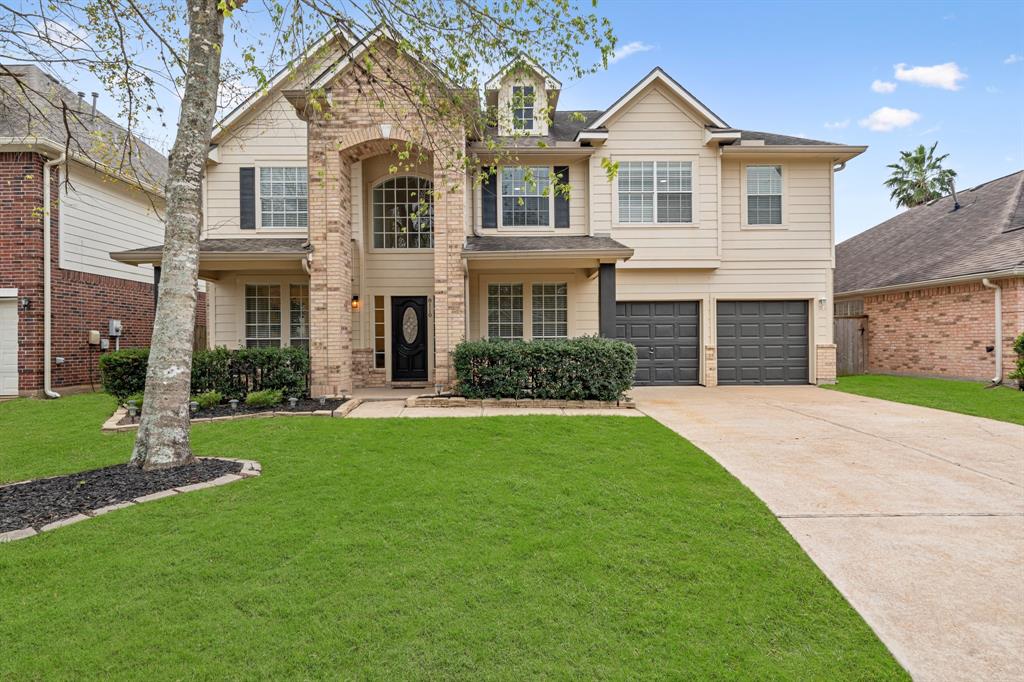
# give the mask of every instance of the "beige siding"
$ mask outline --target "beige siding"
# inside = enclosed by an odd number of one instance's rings
[[[635,249],[635,255],[625,268],[664,267],[666,261],[675,261],[675,266],[708,264],[718,258],[718,151],[704,145],[704,126],[695,113],[691,111],[670,92],[656,84],[639,94],[634,101],[608,122],[609,138],[590,160],[591,222],[595,234],[609,235]],[[601,164],[603,158],[614,162],[672,160],[693,162],[694,194],[693,225],[681,226],[619,224],[617,216],[617,183],[609,180]]]
[[[136,266],[119,263],[109,257],[108,253],[162,244],[164,236],[163,213],[164,207],[163,200],[149,195],[122,182],[111,180],[93,170],[77,164],[69,164],[69,184],[61,183],[59,252],[61,268],[101,275],[151,283],[153,276],[152,266]]]
[[[500,195],[498,206],[499,228],[483,230],[482,225],[481,209],[482,199],[481,190],[477,185],[472,188],[473,196],[471,225],[475,226],[478,233],[486,235],[516,236],[557,235],[587,235],[589,230],[589,216],[587,202],[587,193],[590,182],[589,176],[590,170],[588,160],[577,160],[573,161],[545,161],[530,165],[546,165],[550,167],[567,165],[569,169],[570,201],[570,228],[554,228],[554,217],[553,196],[550,209],[551,228],[521,228],[505,227],[500,225],[501,213],[501,200]],[[500,194],[500,174],[498,180],[498,190]]]
[[[216,149],[220,162],[208,164],[205,185],[206,219],[203,238],[250,237],[269,236],[273,237],[306,236],[308,229],[267,229],[243,230],[239,229],[239,168],[249,166],[306,166],[307,150],[306,123],[299,119],[292,105],[279,94],[268,98],[266,106],[257,111]],[[257,219],[260,210],[257,204]]]
[[[499,135],[508,136],[516,135],[525,136],[533,135],[544,136],[548,134],[547,107],[547,94],[544,81],[539,75],[526,71],[513,69],[504,79],[498,91],[498,109],[497,114],[499,131]],[[512,108],[514,103],[512,90],[513,86],[534,86],[534,128],[530,130],[514,130]]]

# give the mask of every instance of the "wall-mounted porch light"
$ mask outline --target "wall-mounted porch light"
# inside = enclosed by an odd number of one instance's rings
[[[359,310],[361,305],[359,295],[353,295],[351,301],[351,306],[352,310]]]

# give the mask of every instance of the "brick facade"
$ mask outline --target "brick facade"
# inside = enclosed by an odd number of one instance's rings
[[[818,385],[824,384],[832,384],[836,383],[837,377],[837,346],[834,344],[820,344],[816,346],[815,368],[816,382]]]
[[[154,311],[152,284],[59,268],[59,191],[57,170],[53,168],[51,178],[51,301],[52,307],[51,354],[53,358],[63,358],[63,363],[52,365],[52,384],[55,389],[99,386],[98,359],[99,347],[88,345],[88,332],[95,329],[106,339],[109,319],[121,319],[124,331],[119,347],[147,346],[150,341]],[[26,394],[39,393],[43,387],[44,310],[43,291],[42,177],[44,158],[38,154],[25,152],[0,152],[0,288],[15,287],[19,292],[19,299],[28,298],[28,308],[19,305],[18,339],[19,390]],[[205,320],[205,294],[200,294],[197,319]]]
[[[946,286],[873,295],[864,297],[864,312],[868,318],[868,372],[877,373],[911,374],[980,380],[991,379],[995,373],[994,353],[985,349],[994,344],[994,291],[986,288],[979,281]],[[1015,358],[1012,348],[1013,339],[1024,330],[1024,277],[992,281],[1002,287],[1003,325],[1003,378],[1013,370]]]
[[[466,310],[461,254],[464,237],[464,179],[457,166],[464,150],[465,132],[426,121],[398,83],[404,76],[401,58],[393,58],[389,68],[375,73],[373,89],[366,86],[369,75],[356,68],[344,72],[325,88],[331,104],[326,114],[309,113],[308,139],[309,209],[309,237],[313,252],[310,277],[311,367],[313,395],[336,395],[349,390],[363,377],[357,377],[353,347],[351,306],[352,284],[351,163],[380,154],[409,151],[413,159],[423,153],[433,166],[434,202],[434,288],[422,293],[433,297],[434,382],[450,383],[454,378],[449,356],[463,336]],[[390,100],[385,108],[378,106],[382,96]]]

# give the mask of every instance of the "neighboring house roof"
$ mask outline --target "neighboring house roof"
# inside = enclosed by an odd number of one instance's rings
[[[206,239],[199,242],[200,256],[252,257],[269,256],[296,256],[311,252],[307,238],[230,238],[228,239]],[[162,255],[162,245],[156,245],[147,247],[111,253],[111,258],[120,262],[133,264],[159,262]]]
[[[629,258],[634,253],[632,249],[608,237],[578,236],[475,236],[467,238],[463,253],[467,258],[529,255],[534,257],[546,255],[561,256],[593,256],[613,258]]]
[[[1017,271],[1024,275],[1024,170],[958,193],[960,208],[956,210],[951,196],[907,210],[884,222],[836,246],[835,294],[875,290],[933,281]]]
[[[167,159],[159,152],[135,137],[128,139],[128,131],[99,111],[93,112],[92,105],[34,65],[0,65],[0,142],[4,145],[28,146],[38,144],[68,151],[70,156],[76,160],[104,172],[121,175],[128,181],[162,192],[167,173]]]

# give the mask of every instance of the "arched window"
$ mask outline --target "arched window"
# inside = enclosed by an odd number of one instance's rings
[[[374,247],[386,249],[416,249],[433,247],[433,186],[431,181],[413,176],[402,176],[385,180],[372,187],[372,230]]]

